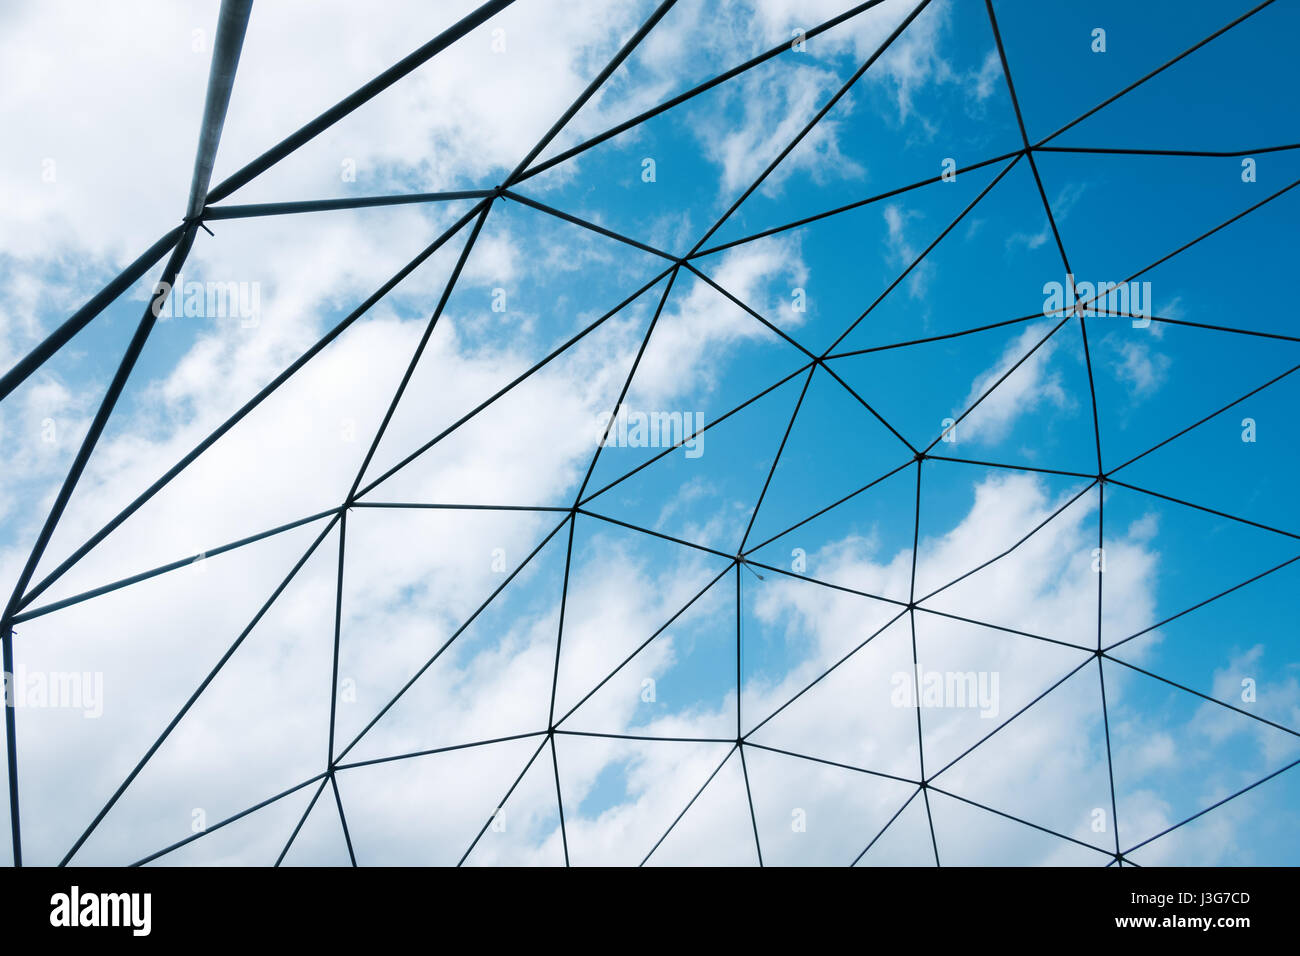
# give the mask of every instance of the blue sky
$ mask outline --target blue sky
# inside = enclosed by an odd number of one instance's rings
[[[758,862],[861,864],[1110,864],[1117,844],[1137,863],[1290,864],[1300,850],[1294,770],[1155,840],[1145,841],[1300,758],[1300,656],[1290,602],[1300,551],[1291,419],[1300,357],[1285,278],[1296,249],[1293,190],[1161,263],[1157,261],[1297,180],[1296,121],[1287,43],[1300,12],[1276,2],[1054,139],[1029,162],[984,5],[935,0],[728,218],[719,219],[913,9],[890,0],[648,121],[510,186],[521,196],[638,241],[668,258],[508,197],[494,200],[440,312],[472,221],[34,601],[34,608],[340,505],[354,481],[365,491],[346,513],[337,671],[348,689],[335,718],[338,789],[358,862],[527,862]],[[188,837],[195,808],[213,823],[308,779],[310,784],[162,860],[273,863],[298,819],[306,821],[285,862],[348,863],[338,808],[319,776],[327,752],[340,533],[338,511],[256,543],[18,624],[18,659],[33,669],[104,673],[105,717],[18,711],[25,833],[32,858],[57,861],[297,560],[309,557],[81,851],[88,862],[128,862]],[[258,284],[256,321],[202,314],[159,322],[36,574],[37,582],[475,203],[463,201],[212,222],[184,266],[187,280]],[[625,2],[577,27],[524,0],[224,202],[228,203],[496,187],[652,7]],[[1249,4],[993,4],[1029,141],[1035,144],[1245,12]],[[104,147],[126,198],[94,190],[79,147],[59,156],[60,181],[14,214],[36,241],[0,251],[0,281],[11,291],[4,354],[16,357],[164,230],[184,194],[143,199],[166,175]],[[23,463],[0,490],[4,579],[13,582],[157,276],[149,275],[4,402],[0,423]],[[680,1],[540,156],[544,161],[840,12],[838,7]],[[411,33],[350,31],[337,77],[306,47],[275,56],[283,14],[255,12],[217,168],[218,180],[409,49]],[[1151,320],[1044,315],[1045,284],[1066,281],[1063,247],[1076,281],[1148,281]],[[211,14],[200,6],[169,15],[151,52],[189,107],[173,160],[184,174],[207,61],[174,53]],[[625,389],[626,411],[699,417],[708,426],[692,447],[600,447],[600,425]],[[918,711],[889,699],[917,658],[924,673],[997,675],[996,715],[941,700]],[[1243,181],[1243,158],[1071,152],[1064,148],[1254,152],[1254,181]],[[440,316],[366,468],[366,453],[433,314]],[[87,785],[67,796],[69,761],[29,758],[43,747],[77,756]],[[67,108],[88,96],[85,76],[49,97]],[[108,114],[101,135],[117,144],[136,120]],[[5,189],[35,191],[30,168],[15,165]],[[34,9],[20,19],[32,42],[50,42]],[[11,109],[59,151],[20,96]],[[321,89],[280,86],[291,67]],[[142,208],[126,225],[112,213],[128,198]],[[498,806],[507,825],[478,833]],[[474,409],[556,353],[479,413]],[[86,226],[71,213],[90,194]]]

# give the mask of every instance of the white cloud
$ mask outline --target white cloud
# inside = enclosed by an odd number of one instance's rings
[[[628,400],[630,407],[657,409],[668,408],[683,398],[695,403],[696,409],[716,389],[722,368],[716,357],[746,342],[768,342],[799,357],[793,346],[780,343],[775,333],[706,282],[682,269],[644,355]],[[809,273],[796,241],[788,238],[766,238],[729,250],[715,263],[706,264],[703,271],[713,282],[772,323],[793,332],[806,316],[789,308],[791,291],[806,284]]]
[[[910,219],[920,216],[918,212],[905,210],[896,202],[885,206],[882,211],[888,230],[885,244],[889,254],[889,261],[900,269],[913,267],[920,250],[912,243],[907,234],[907,224]],[[908,290],[912,299],[923,299],[934,270],[933,262],[923,260],[912,269],[908,277]]]
[[[1020,416],[1044,406],[1068,410],[1073,401],[1063,385],[1060,371],[1052,367],[1051,362],[1060,345],[1059,332],[1046,341],[989,393],[960,424],[961,438],[990,445],[999,443],[1007,436]],[[1008,345],[995,366],[976,378],[957,413],[969,408],[1039,342],[1051,328],[1051,323],[1028,324],[1017,338]]]
[[[1149,344],[1128,340],[1108,342],[1118,355],[1110,362],[1117,378],[1128,386],[1136,397],[1146,397],[1160,388],[1166,380],[1172,361],[1168,355],[1155,351]]]

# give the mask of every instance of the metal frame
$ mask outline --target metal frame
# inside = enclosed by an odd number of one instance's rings
[[[1160,625],[1103,646],[1100,618],[1104,575],[1098,575],[1098,636],[1091,647],[950,614],[925,606],[936,594],[1011,553],[1082,496],[1112,484],[1300,541],[1300,536],[1121,481],[1115,473],[1295,372],[1299,364],[1126,462],[1104,467],[1085,316],[1077,316],[1087,362],[1097,456],[1096,473],[1071,473],[933,454],[942,434],[921,449],[910,443],[838,375],[830,363],[849,356],[952,338],[1039,318],[1029,315],[947,334],[865,349],[835,350],[1021,159],[1032,171],[1062,264],[1072,272],[1034,157],[1042,152],[1218,157],[1300,149],[1300,143],[1230,151],[1178,151],[1051,146],[1056,138],[1273,3],[1260,4],[1035,144],[1029,142],[992,1],[984,2],[1022,139],[1022,148],[968,165],[963,171],[1001,165],[991,182],[820,355],[810,351],[706,275],[707,258],[725,250],[936,183],[936,176],[715,246],[705,244],[929,5],[922,0],[682,258],[518,193],[520,184],[786,52],[783,43],[544,161],[537,158],[676,3],[664,0],[495,189],[235,205],[220,203],[285,157],[509,6],[512,0],[489,1],[211,189],[210,180],[252,0],[222,0],[191,191],[181,220],[0,379],[0,401],[53,356],[109,304],[168,255],[161,280],[171,284],[204,221],[455,200],[475,200],[473,207],[39,582],[31,579],[153,327],[154,313],[145,309],[0,618],[5,673],[13,673],[15,625],[188,565],[198,554],[42,606],[37,600],[49,587],[452,237],[471,226],[458,259],[348,493],[335,507],[205,551],[222,554],[295,528],[324,523],[311,544],[60,861],[70,861],[320,544],[338,527],[333,677],[336,700],[348,513],[355,508],[469,509],[553,513],[560,521],[348,744],[336,746],[333,700],[325,765],[317,775],[136,862],[148,863],[313,784],[315,793],[276,862],[282,862],[328,782],[353,866],[358,864],[337,782],[337,773],[385,762],[533,737],[539,744],[497,806],[503,806],[549,744],[566,864],[569,854],[555,738],[560,735],[730,743],[729,751],[641,862],[647,862],[733,754],[740,758],[759,863],[763,856],[744,751],[753,748],[908,783],[916,789],[849,864],[857,864],[919,794],[926,808],[934,862],[941,863],[928,797],[934,791],[1093,851],[1108,865],[1136,865],[1126,855],[1295,766],[1296,760],[1142,843],[1122,849],[1116,824],[1113,846],[1097,846],[939,788],[934,780],[1095,660],[1110,767],[1109,713],[1102,664],[1106,659],[1293,736],[1300,733],[1112,656],[1114,649]],[[595,491],[587,492],[604,442],[597,444],[578,493],[570,505],[505,506],[382,501],[372,496],[383,483],[661,282],[663,288],[615,407],[625,399],[675,281],[684,268],[804,354],[806,363],[698,431]],[[665,259],[665,270],[390,469],[363,485],[364,476],[495,202],[512,200]],[[751,735],[906,615],[916,662],[916,614],[973,622],[1012,636],[1067,646],[1081,652],[1080,663],[953,761],[935,771],[926,768],[921,712],[917,707],[918,779],[910,779],[755,743]],[[353,748],[552,539],[563,532],[567,543],[548,726],[530,733],[346,763]],[[567,712],[557,716],[555,702],[575,527],[579,514],[725,559],[729,564]],[[779,387],[802,377],[802,389],[734,555],[603,515],[597,503],[606,492]],[[570,716],[701,597],[732,574],[736,604],[736,729],[734,738],[661,738],[576,731],[563,726]],[[742,569],[790,577],[893,607],[893,617],[778,708],[746,729],[741,708]],[[916,563],[924,466],[927,459],[1088,478],[1088,485],[1007,550],[924,596],[916,593]],[[898,465],[858,489],[757,545],[749,546],[750,533],[814,376],[835,381],[900,441]],[[750,554],[910,467],[915,469],[916,498],[910,593],[907,601],[863,592],[755,561]],[[5,722],[14,864],[23,864],[15,706],[7,700]],[[1137,277],[1300,185],[1299,179],[1132,275]],[[1067,314],[956,420],[960,422],[1039,347],[1076,317]],[[1160,622],[1175,620],[1300,560],[1296,556]],[[804,32],[811,38],[872,10],[881,0],[869,0]],[[1299,337],[1154,317],[1152,321],[1295,342]],[[467,859],[490,824],[491,814],[459,862]],[[1117,810],[1111,767],[1112,821]]]

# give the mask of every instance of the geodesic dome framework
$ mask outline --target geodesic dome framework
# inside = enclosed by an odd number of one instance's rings
[[[804,53],[804,46],[858,19],[880,16],[881,0],[861,4],[561,151],[548,151],[676,5],[662,2],[499,186],[440,192],[230,205],[223,201],[451,45],[491,25],[510,0],[490,1],[221,183],[209,188],[222,127],[252,3],[223,2],[191,197],[183,219],[2,380],[5,398],[166,256],[158,293],[145,309],[18,575],[3,621],[5,674],[14,674],[25,653],[23,631],[55,626],[109,594],[128,600],[141,589],[191,575],[196,562],[215,561],[270,542],[291,541],[296,557],[277,581],[262,581],[265,597],[221,651],[187,674],[197,679],[173,713],[141,706],[160,732],[75,831],[75,838],[56,863],[75,862],[101,828],[113,829],[115,806],[149,784],[151,763],[248,644],[257,643],[307,574],[325,565],[328,589],[312,588],[292,613],[308,605],[325,612],[329,654],[327,740],[320,766],[285,788],[120,862],[170,861],[238,825],[291,808],[273,827],[278,849],[265,862],[294,862],[291,852],[307,825],[331,828],[335,819],[347,863],[390,859],[358,833],[358,819],[387,813],[386,802],[436,790],[449,800],[471,780],[496,788],[467,809],[464,852],[423,862],[510,861],[489,844],[518,820],[569,864],[574,829],[591,835],[599,810],[583,811],[614,757],[565,754],[565,746],[633,747],[629,775],[640,767],[668,780],[664,807],[648,799],[622,807],[626,816],[645,809],[650,840],[630,823],[617,832],[636,847],[633,862],[648,863],[678,836],[675,860],[797,861],[808,812],[781,796],[765,807],[762,780],[803,773],[833,774],[807,785],[822,796],[866,785],[879,819],[856,805],[835,821],[841,863],[867,862],[902,831],[907,851],[945,863],[944,824],[1008,829],[1059,848],[1069,862],[1141,865],[1142,851],[1285,773],[1297,763],[1295,723],[1125,652],[1142,638],[1294,570],[1296,536],[1287,524],[1147,485],[1134,467],[1225,421],[1247,401],[1288,385],[1296,336],[1231,315],[1215,323],[1151,313],[1095,284],[1074,284],[1075,269],[1038,166],[1062,154],[1100,164],[1117,155],[1177,157],[1187,162],[1248,159],[1287,152],[1296,144],[1215,151],[1058,145],[1061,137],[1233,30],[1243,29],[1271,3],[1259,4],[1053,132],[1034,142],[1028,131],[992,0],[984,9],[1019,143],[1008,151],[950,163],[888,190],[738,235],[725,230],[929,8],[930,0],[912,5],[833,95],[799,118],[793,134],[723,213],[679,255],[641,236],[530,196],[527,184],[749,73]],[[54,565],[47,552],[201,231],[210,224],[374,207],[463,203],[463,214],[321,338]],[[318,357],[356,341],[348,336],[406,279],[440,256],[453,256],[413,352],[390,377],[366,385],[382,391],[382,415],[360,439],[365,449],[348,487],[324,508],[296,507],[289,519],[92,587],[63,594],[57,585],[196,463],[319,364]],[[423,389],[438,381],[439,341],[434,337],[479,243],[494,217],[528,214],[657,261],[650,279],[526,366],[501,371],[484,398],[431,427],[416,446],[393,449],[383,442],[394,422],[420,415]],[[708,265],[729,251],[897,202],[905,218],[911,202],[952,182],[987,182],[922,249],[909,248],[896,277],[816,346],[798,324],[757,308]],[[1107,691],[1126,670],[1210,711],[1253,722],[1279,739],[1275,766],[1169,824],[1124,829]],[[900,302],[946,241],[974,230],[1009,176],[1028,176],[1049,229],[1038,243],[1059,259],[1060,302],[1025,315],[974,324],[952,319],[935,333],[885,341],[862,339],[862,331]],[[490,513],[543,519],[544,530],[522,560],[493,551],[493,572],[500,576],[483,594],[448,596],[460,623],[418,656],[385,662],[359,633],[349,650],[346,603],[354,561],[382,560],[383,540],[432,539],[433,546],[453,555],[465,525],[429,530],[420,523]],[[1093,374],[1108,321],[1265,343],[1283,361],[1222,402],[1182,403],[1157,422],[1160,438],[1130,452],[1107,446],[1107,405],[1121,399],[1098,388]],[[614,401],[594,426],[578,418],[565,420],[521,452],[541,458],[578,434],[584,463],[565,483],[566,498],[526,501],[391,496],[396,477],[423,467],[437,474],[469,474],[470,485],[494,486],[472,449],[454,443],[477,429],[510,429],[527,412],[528,388],[576,357],[578,376],[616,365]],[[1226,587],[1207,588],[1161,619],[1107,634],[1107,601],[1129,601],[1130,588],[1107,580],[1107,560],[1123,562],[1141,544],[1125,502],[1142,498],[1251,529],[1268,565]],[[788,358],[781,373],[708,420],[656,411],[656,419],[628,419],[629,400],[647,400],[646,367],[658,361],[661,341],[689,339],[696,330],[673,324],[668,312],[700,288]],[[1067,694],[1084,695],[1100,727],[1106,787],[1079,797],[1065,816],[981,798],[977,771],[961,787],[946,783],[1026,727],[1060,728],[1041,715]],[[535,724],[403,750],[361,745],[444,667],[467,674],[478,667],[530,668]],[[960,453],[964,428],[992,429],[989,409],[1062,349],[1080,357],[1077,400],[1086,412],[1082,454],[973,459]],[[975,560],[947,576],[934,545],[928,570],[923,537],[927,512],[946,509],[947,478],[958,465],[1061,482],[1037,510]],[[624,552],[601,533],[642,541],[675,561],[699,561],[668,615],[580,634],[587,608],[573,598],[584,583]],[[636,519],[629,503],[654,502],[661,519],[673,496],[694,487],[683,466],[704,444],[723,442],[723,459],[748,468],[753,495],[721,545],[696,525],[696,534]],[[1065,524],[1096,547],[1069,557],[1096,603],[1085,621],[1075,604],[1053,606],[1069,618],[1041,629],[1017,618],[1015,607],[996,607],[993,620],[978,599],[981,591],[1015,596],[1016,582],[1031,574],[1019,561],[1048,562],[1047,549],[1063,547],[1051,534]],[[876,511],[908,527],[893,577],[877,592],[853,574],[826,574],[797,546],[806,529],[845,527]],[[690,638],[673,645],[678,667],[700,668],[692,698],[708,699],[728,718],[700,733],[702,706],[656,723],[601,726],[591,712],[605,694],[655,704],[657,680],[640,670],[650,651],[684,630]],[[934,349],[956,349],[1011,332],[1012,349],[947,418],[925,412],[928,433],[916,428],[910,406],[944,381]],[[822,641],[795,688],[762,669],[778,669],[789,652],[775,647],[763,631],[784,612],[767,610],[781,597],[843,611],[838,642]],[[1238,206],[1211,226],[1114,278],[1123,291],[1175,259],[1196,254],[1226,230],[1244,230],[1300,179]],[[469,765],[418,784],[386,778],[350,808],[347,782],[419,761],[465,753],[503,754],[492,769]],[[928,708],[944,709],[944,695],[1018,683],[1016,667],[1025,666],[1024,690],[990,725],[962,725]],[[19,743],[24,712],[11,698],[6,709],[8,781],[14,863],[22,864],[23,772],[31,757]],[[867,750],[879,761],[869,765],[842,757],[835,747],[837,706],[893,722]],[[827,466],[817,457],[872,432],[868,461],[851,462],[852,484],[834,491],[798,482]],[[355,701],[347,667],[390,669],[392,693],[346,728],[340,710]],[[535,595],[553,587],[553,606],[539,619],[554,626],[550,657],[536,657],[534,644],[513,636]],[[991,668],[947,667],[933,686],[925,666],[936,641],[952,639],[964,648],[953,662],[985,656]],[[801,710],[820,738],[771,736],[788,716]],[[703,807],[741,827],[744,846],[712,823],[689,829]],[[624,355],[603,334],[630,321],[636,348]],[[566,794],[565,757],[583,783],[577,805]],[[882,357],[905,364],[903,380],[871,365]],[[454,705],[455,682],[433,688],[443,707]],[[1016,752],[988,761],[1001,778]],[[644,431],[652,420],[671,440],[657,443]],[[1029,495],[1030,485],[1002,485],[1000,495]],[[486,641],[471,658],[455,657],[467,642]],[[999,648],[1013,642],[1031,656],[1010,658]],[[1113,532],[1111,509],[1124,517],[1125,537]],[[685,759],[644,755],[689,748]],[[1276,635],[1294,649],[1294,628]],[[441,813],[438,796],[427,799],[429,813]],[[402,589],[387,594],[394,603],[410,598]],[[524,591],[523,605],[510,605],[511,593]]]

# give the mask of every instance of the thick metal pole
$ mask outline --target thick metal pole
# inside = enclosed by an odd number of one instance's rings
[[[208,83],[203,117],[190,192],[185,215],[186,220],[198,219],[206,203],[217,150],[221,135],[253,0],[222,0]]]
[[[163,299],[156,297],[149,302],[34,545],[0,621],[0,638],[7,682],[13,672],[13,620],[26,589],[103,430],[156,321],[158,304]],[[188,207],[202,210],[239,57],[252,0],[223,0],[219,21]],[[13,856],[15,866],[22,866],[19,796],[14,695],[6,694],[6,742]],[[192,245],[199,220],[187,216],[191,220],[179,231],[162,279],[169,291]]]

